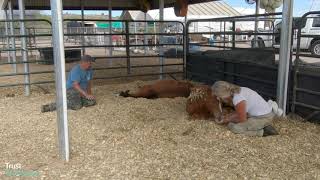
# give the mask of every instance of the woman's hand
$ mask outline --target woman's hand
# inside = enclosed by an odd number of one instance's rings
[[[219,124],[226,124],[230,122],[230,115],[223,115],[221,116],[217,119],[215,119],[215,122]]]
[[[215,121],[219,124],[227,124],[231,122],[236,123],[244,122],[246,120],[241,120],[238,113],[236,112],[232,112],[234,113],[227,114],[222,116],[220,121],[219,122]]]

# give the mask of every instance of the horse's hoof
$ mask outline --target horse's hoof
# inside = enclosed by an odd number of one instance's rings
[[[125,90],[127,91],[121,91],[119,94],[119,96],[126,97],[130,96],[129,95],[129,90]]]
[[[125,92],[121,91],[118,95],[119,96],[125,97]]]

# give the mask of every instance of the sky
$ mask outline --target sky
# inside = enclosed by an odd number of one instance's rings
[[[293,11],[294,16],[301,16],[305,13],[311,10],[320,10],[320,0],[294,0],[294,13]],[[250,5],[245,2],[245,0],[222,0],[234,8],[238,11],[243,14],[254,14],[255,10],[255,4]],[[104,13],[105,15],[108,14],[108,11],[85,11],[86,14],[100,14]],[[121,11],[113,11],[113,16],[119,16],[121,15]],[[66,11],[64,12],[75,14],[80,14],[80,11]],[[277,13],[282,11],[282,7],[281,7],[277,9]],[[43,13],[50,13],[50,11],[47,11]]]
[[[296,16],[301,16],[305,13],[311,10],[320,10],[320,0],[294,0],[294,5],[293,15]],[[225,2],[237,10],[241,13],[246,14],[253,14],[255,11],[255,4],[250,5],[245,2],[245,0],[224,0],[224,2]],[[281,7],[277,9],[278,13],[282,11],[282,7]]]

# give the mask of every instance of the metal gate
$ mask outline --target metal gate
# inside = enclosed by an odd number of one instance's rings
[[[278,70],[278,58],[277,43],[280,38],[280,31],[279,27],[280,12],[273,14],[267,14],[222,18],[198,20],[189,20],[186,26],[187,47],[186,70],[186,77],[191,80],[198,81],[211,85],[218,80],[223,80],[254,89],[266,99],[276,99],[276,94]],[[294,67],[291,59],[289,82],[287,109],[291,106],[291,111],[296,113],[309,120],[319,120],[320,92],[318,85],[310,85],[319,82],[319,69],[315,68],[317,66],[312,64],[313,68],[307,68],[306,63],[302,66],[301,61],[295,61]],[[292,38],[293,42],[298,42],[296,54],[298,60],[301,55],[299,48],[299,42],[301,38],[311,36],[306,34],[301,35],[301,28],[298,24],[293,26],[294,32]],[[252,29],[248,29],[250,22],[254,24],[254,20],[258,22],[271,25],[269,29],[259,29],[257,32]],[[207,29],[201,28],[195,29],[201,25],[207,27]],[[241,26],[238,24],[242,22],[248,22]],[[254,42],[259,45],[254,46]],[[308,15],[317,13],[313,12]],[[315,38],[320,35],[313,36]],[[308,67],[311,67],[309,62]],[[310,69],[313,69],[311,74]]]
[[[254,15],[234,17],[221,18],[198,20],[189,20],[187,26],[187,47],[186,74],[188,79],[199,81],[209,84],[213,84],[217,80],[224,80],[255,89],[266,98],[274,99],[276,96],[277,68],[277,62],[275,59],[275,51],[272,47],[275,39],[280,33],[273,30],[254,32],[254,22],[258,17],[258,22],[263,23],[267,22],[274,28],[274,21],[278,19],[279,13],[274,14],[260,15],[256,16]],[[265,44],[272,44],[268,48],[252,48],[255,40],[254,36],[266,36]],[[206,25],[211,24],[210,31],[191,31],[194,23]],[[209,35],[206,39],[201,42],[194,42],[195,35]],[[251,29],[241,29],[240,27],[247,27],[251,25]],[[213,25],[217,29],[212,29]]]
[[[299,26],[297,31],[296,57],[294,65],[294,72],[293,77],[294,81],[293,92],[293,101],[291,109],[292,111],[301,115],[307,120],[320,122],[320,15],[320,11],[316,11],[312,12],[309,12],[303,15],[298,21]],[[318,50],[319,52],[313,52]]]

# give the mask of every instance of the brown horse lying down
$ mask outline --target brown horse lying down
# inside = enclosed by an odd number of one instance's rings
[[[129,93],[129,90],[120,92],[120,94],[119,95],[124,97],[145,98],[151,99],[158,98],[165,98],[184,97],[188,97],[190,94],[190,88],[193,87],[193,84],[189,82],[172,80],[159,80],[153,84],[147,85],[142,86],[137,92],[133,93]]]
[[[221,104],[213,93],[210,87],[206,85],[200,85],[192,88],[191,87],[191,91],[190,96],[189,96],[187,101],[186,110],[191,118],[194,119],[213,119],[217,122],[220,123],[223,117],[223,115],[228,113],[231,111],[230,108],[222,108]]]

